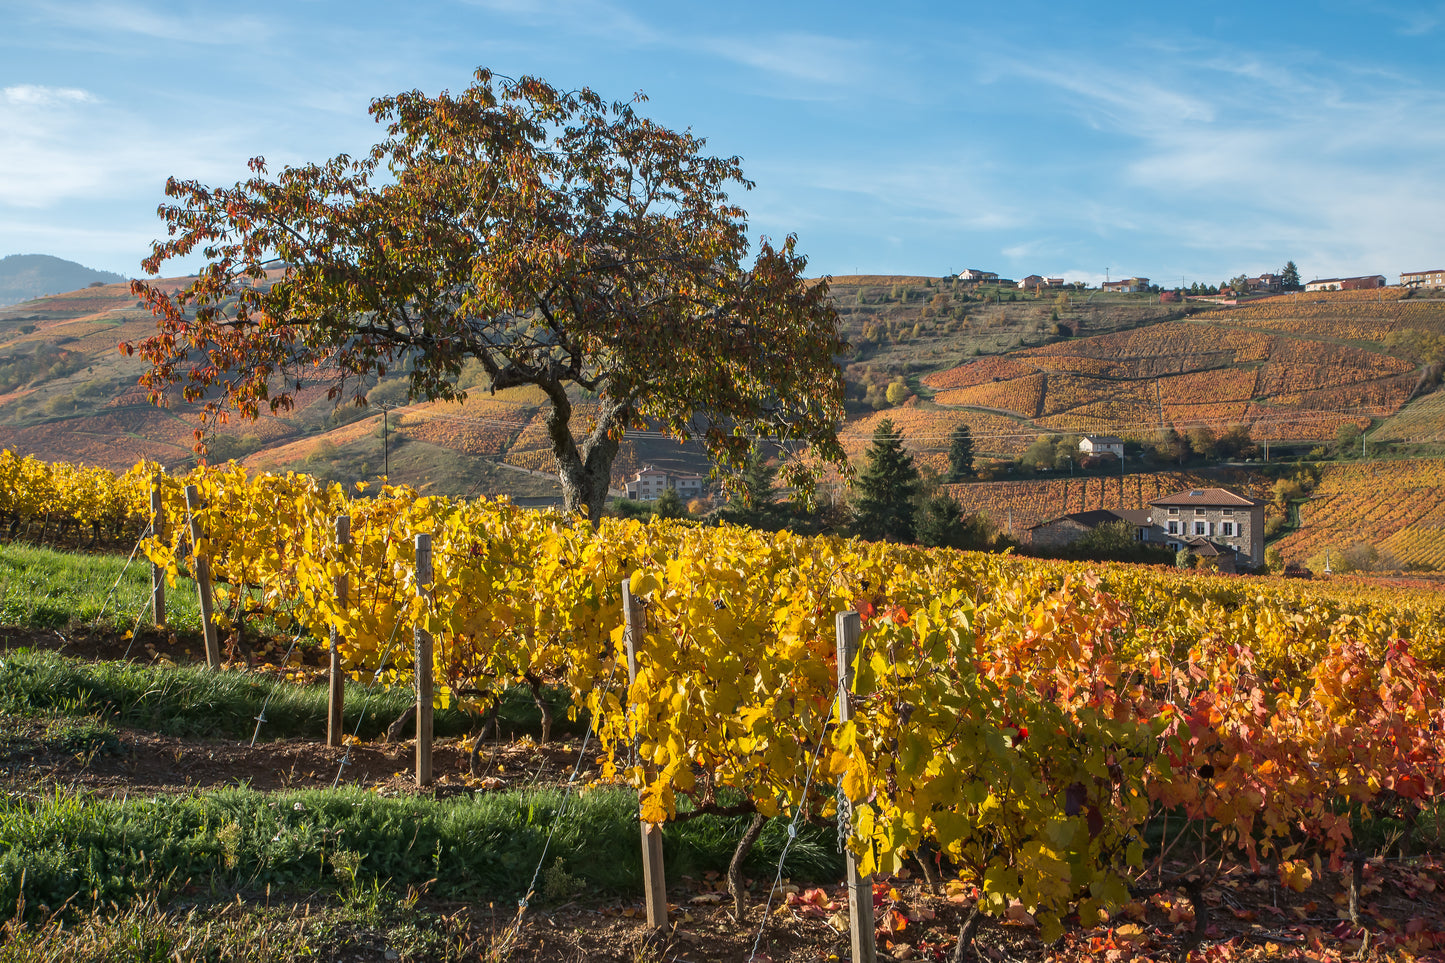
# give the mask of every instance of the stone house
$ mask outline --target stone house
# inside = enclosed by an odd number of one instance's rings
[[[1374,275],[1345,278],[1333,278],[1317,279],[1307,282],[1304,287],[1306,292],[1349,290],[1365,290],[1378,288],[1386,286],[1386,278],[1381,275]]]
[[[1173,548],[1187,547],[1197,555],[1203,547],[1192,544],[1195,539],[1203,540],[1221,548],[1227,547],[1237,553],[1240,566],[1257,567],[1264,565],[1264,510],[1266,502],[1254,499],[1220,488],[1208,488],[1183,491],[1151,501],[1149,505],[1155,524],[1162,526],[1166,542]]]
[[[1135,541],[1158,545],[1164,544],[1163,530],[1153,523],[1150,510],[1098,509],[1074,513],[1040,523],[1029,528],[1026,535],[1031,545],[1055,548],[1070,544],[1100,525],[1125,520],[1133,529]]]
[[[1401,285],[1408,287],[1438,287],[1445,286],[1445,269],[1401,273],[1400,278]]]

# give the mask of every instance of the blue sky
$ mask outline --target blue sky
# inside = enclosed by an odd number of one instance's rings
[[[692,127],[717,154],[739,154],[757,187],[743,198],[753,236],[796,233],[814,274],[944,274],[972,266],[1016,277],[1035,272],[1089,281],[1139,274],[1170,284],[1272,270],[1293,258],[1305,278],[1445,267],[1445,3],[1374,2],[1162,4],[966,3],[660,3],[601,0],[426,2],[193,2],[8,0],[0,19],[0,254],[49,253],[133,276],[161,225],[155,214],[167,175],[230,183],[244,176],[246,158],[264,154],[273,167],[363,151],[380,133],[365,111],[371,97],[410,88],[460,91],[480,64],[506,75],[535,74],[563,87],[589,86],[611,99],[646,92],[645,112],[671,127]]]

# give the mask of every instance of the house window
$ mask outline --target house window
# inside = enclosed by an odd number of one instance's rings
[[[1233,516],[1233,508],[1223,508],[1220,513],[1225,516]]]
[[[1194,534],[1198,536],[1203,536],[1207,534],[1207,523],[1202,521],[1196,521],[1194,524]]]
[[[1229,521],[1221,522],[1221,534],[1227,537],[1234,537],[1237,533],[1236,528],[1234,523]]]
[[[1179,522],[1176,520],[1170,520],[1168,523],[1168,534],[1173,535],[1179,534]]]
[[[1178,507],[1170,507],[1169,510],[1169,516],[1176,516],[1180,513]]]
[[[1170,541],[1168,544],[1169,549],[1174,551],[1178,551],[1181,546],[1179,542],[1174,541]]]
[[[1193,513],[1197,516],[1201,516],[1205,515],[1206,511],[1204,508],[1196,508]]]
[[[1147,541],[1147,529],[1143,528],[1136,528],[1136,540],[1141,541]]]

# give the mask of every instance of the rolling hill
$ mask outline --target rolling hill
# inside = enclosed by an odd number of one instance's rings
[[[1435,455],[1445,440],[1445,394],[1438,389],[1438,370],[1398,349],[1400,332],[1445,333],[1445,302],[1396,290],[1281,296],[1238,305],[1162,304],[1150,296],[1071,292],[1033,296],[1005,289],[971,288],[938,278],[853,276],[830,279],[830,289],[853,353],[845,359],[850,415],[842,434],[851,457],[860,457],[878,423],[889,418],[920,462],[942,471],[951,430],[969,423],[982,455],[1015,456],[1041,433],[1105,432],[1144,441],[1161,427],[1248,425],[1257,440],[1310,446],[1332,438],[1342,423],[1363,427],[1373,451]],[[381,409],[336,408],[320,388],[303,393],[294,412],[226,426],[213,442],[213,455],[268,469],[309,471],[347,482],[389,477],[440,494],[510,494],[531,504],[557,503],[561,491],[550,474],[541,395],[521,388],[490,395],[479,370],[468,368],[461,377],[471,394],[464,404],[406,404],[399,379],[373,387],[371,397],[388,407],[384,432]],[[153,322],[124,284],[103,284],[0,308],[0,446],[46,458],[125,468],[143,456],[174,466],[193,460],[194,424],[183,409],[155,409],[135,383],[144,363],[118,354],[115,345],[153,331]],[[1180,479],[1129,479],[1046,483],[1004,482],[960,488],[965,505],[1023,529],[1049,515],[1151,497]],[[706,472],[702,449],[641,432],[630,435],[618,460],[615,483],[644,464]],[[1431,565],[1436,509],[1421,507],[1414,520],[1377,534],[1395,558]],[[1323,502],[1302,512],[1306,528],[1282,544],[1301,559],[1318,548],[1303,531],[1330,528]],[[1424,461],[1409,486],[1417,503],[1436,490]],[[881,387],[901,380],[911,396],[898,406],[883,402]]]
[[[50,255],[11,255],[0,259],[0,306],[26,301],[42,296],[76,290],[92,284],[110,284],[124,281],[123,276],[110,272],[94,270],[74,262],[51,256]]]

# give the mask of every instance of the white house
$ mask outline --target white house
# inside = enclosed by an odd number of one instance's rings
[[[1096,455],[1111,454],[1122,460],[1124,452],[1124,443],[1122,439],[1114,436],[1102,435],[1084,435],[1079,442],[1079,451],[1087,455]]]
[[[647,465],[625,484],[625,494],[628,499],[639,501],[651,501],[657,499],[666,489],[674,489],[684,501],[704,495],[706,491],[706,477],[698,474],[674,474]]]

